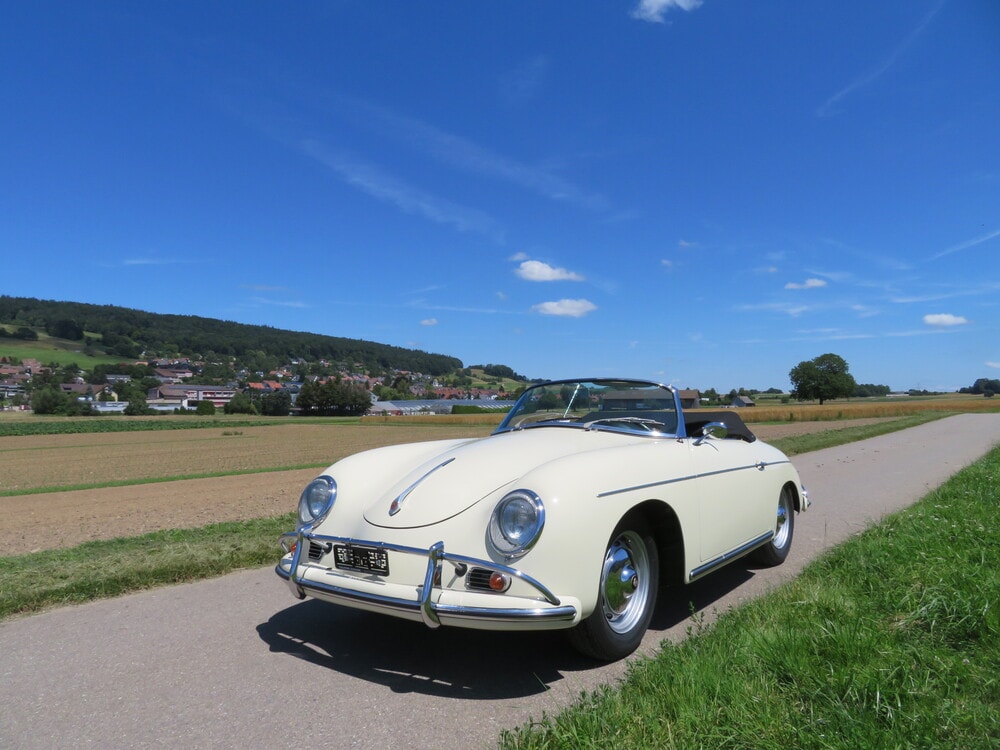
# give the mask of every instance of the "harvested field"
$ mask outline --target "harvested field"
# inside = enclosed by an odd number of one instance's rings
[[[378,446],[426,440],[485,436],[492,428],[466,425],[366,426],[295,422],[276,426],[113,433],[67,434],[7,437],[0,437],[0,493],[20,492],[41,488],[63,488],[211,474],[223,474],[286,468],[327,465],[346,455]]]
[[[53,486],[59,484],[111,481],[114,476],[134,480],[194,474],[191,462],[206,473],[309,464],[325,465],[338,458],[370,447],[422,440],[486,435],[490,428],[458,425],[385,426],[293,425],[234,430],[243,435],[204,435],[204,430],[141,433],[37,436],[0,439],[0,461],[3,467],[1,487]],[[87,541],[135,535],[163,529],[199,527],[213,522],[277,516],[294,510],[301,488],[317,473],[315,468],[82,490],[0,497],[0,557],[71,546]],[[754,426],[754,432],[764,440],[885,421],[881,418],[835,422],[813,422]],[[71,483],[63,475],[76,477]]]

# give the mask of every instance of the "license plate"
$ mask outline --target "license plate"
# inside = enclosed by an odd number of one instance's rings
[[[371,573],[384,576],[389,575],[388,554],[384,549],[359,546],[335,545],[334,552],[335,566],[340,569]]]

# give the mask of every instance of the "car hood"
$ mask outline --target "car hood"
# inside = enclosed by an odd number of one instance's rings
[[[451,447],[408,471],[403,466],[405,473],[383,493],[371,499],[365,506],[364,517],[369,524],[390,528],[414,528],[442,522],[462,512],[540,466],[565,456],[608,446],[625,444],[629,438],[618,435],[572,428],[546,427],[505,433]],[[380,472],[393,471],[393,466],[378,466]]]

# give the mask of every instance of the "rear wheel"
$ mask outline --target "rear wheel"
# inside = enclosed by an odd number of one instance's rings
[[[620,523],[612,535],[605,553],[600,576],[597,606],[592,614],[569,632],[571,643],[582,653],[604,661],[617,660],[633,652],[640,644],[653,614],[659,581],[659,557],[655,541],[644,523],[626,520]]]
[[[790,551],[794,530],[795,508],[792,490],[788,487],[783,487],[778,499],[775,532],[770,542],[754,552],[753,559],[760,564],[770,567],[782,564]]]

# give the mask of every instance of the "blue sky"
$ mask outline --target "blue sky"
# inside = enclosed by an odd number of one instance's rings
[[[686,0],[434,3],[333,0],[326,2],[8,2],[0,29],[0,244],[7,262],[0,293],[116,305],[357,338],[454,355],[467,364],[501,363],[531,377],[630,375],[704,389],[789,387],[789,369],[828,351],[845,357],[857,381],[906,388],[953,389],[1000,375],[1000,8],[996,0],[843,0],[839,2]]]

